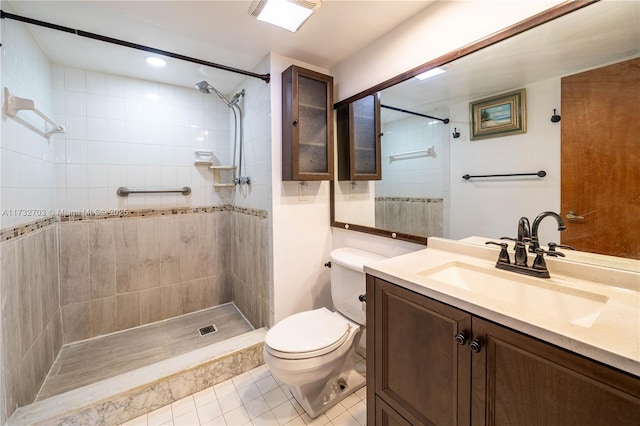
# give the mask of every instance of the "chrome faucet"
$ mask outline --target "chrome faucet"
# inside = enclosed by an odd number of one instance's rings
[[[536,253],[537,249],[540,248],[538,234],[538,228],[541,222],[544,218],[549,216],[555,218],[558,224],[558,231],[565,231],[566,227],[564,222],[560,215],[554,212],[550,211],[546,211],[539,214],[534,220],[531,229],[531,242],[529,246],[529,251],[532,253]]]

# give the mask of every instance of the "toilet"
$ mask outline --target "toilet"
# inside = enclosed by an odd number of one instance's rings
[[[353,248],[339,248],[331,252],[331,294],[336,313],[324,308],[301,312],[290,316],[277,323],[266,333],[263,352],[265,361],[272,375],[280,381],[290,386],[292,394],[298,402],[311,417],[315,418],[366,384],[364,377],[356,371],[353,359],[354,351],[364,328],[366,315],[365,303],[359,299],[366,291],[364,265],[385,259],[384,256]]]

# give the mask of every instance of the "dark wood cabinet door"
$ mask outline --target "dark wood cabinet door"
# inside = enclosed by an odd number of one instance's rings
[[[375,393],[412,425],[469,425],[470,419],[469,409],[470,403],[469,387],[471,354],[468,346],[456,344],[455,337],[458,333],[469,335],[471,328],[471,316],[464,312],[377,279],[375,285],[374,339],[375,343]]]
[[[380,180],[382,175],[380,127],[380,103],[379,94],[367,96],[349,104],[338,108],[336,112],[337,124],[338,154],[338,180],[342,181],[347,180]]]
[[[375,405],[375,411],[376,415],[375,426],[411,426],[413,425],[401,416],[380,398],[376,398]]]
[[[472,425],[564,426],[605,425],[640,425],[640,379],[597,363],[535,339],[478,318],[473,317],[473,335],[483,343],[481,351],[472,355]]]
[[[282,172],[283,181],[333,180],[333,77],[295,66],[291,66],[282,73],[282,93],[283,99],[282,128],[282,153],[283,157]]]

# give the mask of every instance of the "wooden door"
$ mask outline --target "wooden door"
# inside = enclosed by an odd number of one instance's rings
[[[640,126],[640,58],[631,60],[562,78],[561,83],[561,109],[562,119],[561,166],[562,170],[561,205],[563,218],[571,211],[584,219],[567,219],[567,231],[561,233],[561,241],[579,250],[609,255],[640,259]]]
[[[492,323],[473,317],[472,324],[474,338],[478,338],[483,344],[481,351],[472,355],[472,426],[495,425],[542,426],[601,426],[637,426],[640,421],[640,379],[594,362],[577,355]]]
[[[469,415],[470,352],[468,347],[457,344],[455,340],[456,333],[470,333],[471,319],[470,314],[385,282],[376,278],[375,295],[374,335],[375,343],[374,365],[375,371],[375,393],[412,425],[436,425],[440,426],[455,425],[469,425]]]

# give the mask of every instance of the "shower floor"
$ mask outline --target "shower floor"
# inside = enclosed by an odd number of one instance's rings
[[[38,401],[154,363],[238,336],[254,329],[233,303],[229,303],[170,319],[63,346],[46,379],[36,399]],[[201,335],[198,329],[215,324],[217,332]]]

